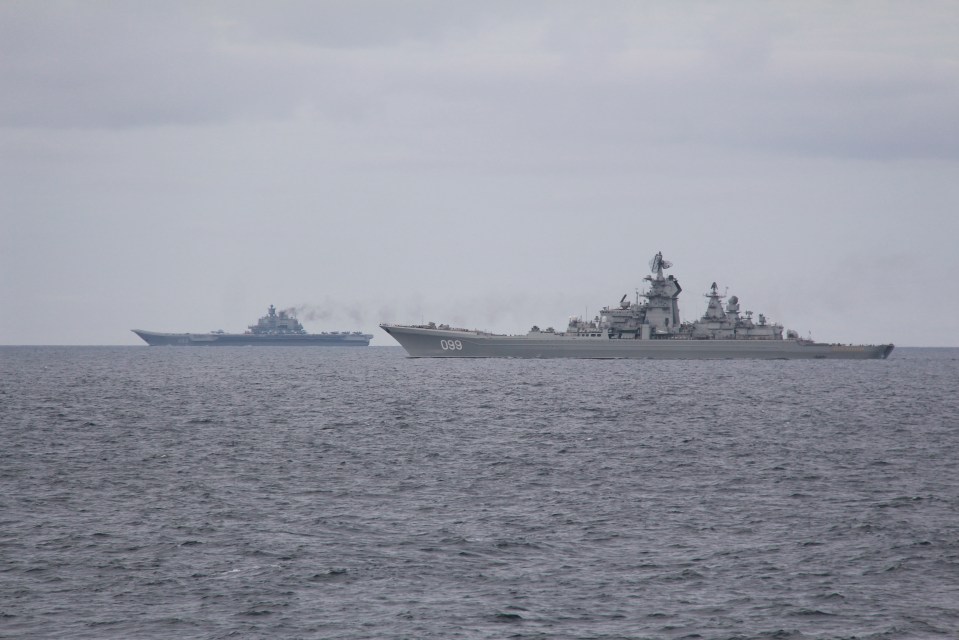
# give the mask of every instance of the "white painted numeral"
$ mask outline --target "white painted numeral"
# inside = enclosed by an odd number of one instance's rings
[[[440,344],[441,348],[445,351],[450,350],[463,350],[462,342],[458,340],[449,339],[451,340],[441,339]]]

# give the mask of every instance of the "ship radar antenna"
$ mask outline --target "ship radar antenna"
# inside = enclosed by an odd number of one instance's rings
[[[661,252],[658,252],[650,261],[649,265],[651,272],[655,273],[658,279],[663,277],[662,271],[665,269],[669,269],[673,264],[669,261],[664,259]]]

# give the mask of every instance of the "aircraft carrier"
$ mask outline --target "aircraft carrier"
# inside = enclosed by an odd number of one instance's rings
[[[741,312],[738,297],[721,295],[715,282],[709,290],[706,313],[694,322],[680,322],[678,297],[682,289],[674,275],[663,275],[672,265],[659,252],[650,262],[651,275],[644,277],[650,286],[631,303],[625,294],[617,305],[603,308],[593,320],[571,317],[565,333],[534,326],[526,335],[503,335],[476,330],[460,329],[441,324],[413,325],[381,324],[381,328],[400,343],[411,357],[506,358],[627,358],[692,359],[886,359],[894,349],[892,344],[868,345],[828,344],[801,338],[796,331],[787,331],[784,338],[782,325],[768,322],[762,313],[754,320],[751,311]]]
[[[368,346],[373,335],[355,331],[308,333],[296,318],[292,311],[278,311],[270,304],[267,315],[262,317],[243,334],[234,334],[217,331],[206,333],[161,333],[135,329],[131,330],[151,346]]]

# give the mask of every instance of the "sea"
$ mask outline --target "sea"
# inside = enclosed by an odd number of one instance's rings
[[[411,359],[399,348],[190,348],[184,347],[0,347],[0,638],[279,638],[752,639],[846,638],[959,638],[959,349],[897,348],[887,361],[720,361]]]

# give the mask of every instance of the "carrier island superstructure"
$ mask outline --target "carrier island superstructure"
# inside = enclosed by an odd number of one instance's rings
[[[412,325],[380,324],[381,328],[398,341],[412,357],[611,358],[710,359],[752,358],[759,359],[885,359],[893,351],[893,345],[846,345],[821,343],[801,338],[796,331],[785,331],[782,325],[769,322],[762,313],[754,319],[751,311],[740,312],[740,299],[719,294],[715,281],[706,295],[708,301],[705,315],[692,322],[680,322],[678,297],[682,289],[675,276],[663,273],[672,266],[659,252],[650,262],[651,275],[645,276],[649,288],[632,302],[624,295],[617,305],[605,307],[593,320],[571,317],[565,333],[534,326],[526,335],[504,335],[475,330],[459,329],[441,324]]]
[[[256,324],[249,326],[248,331],[241,334],[234,334],[217,331],[206,333],[162,333],[133,329],[135,333],[151,346],[368,346],[373,336],[359,331],[339,331],[316,333],[308,333],[296,318],[292,310],[278,310],[270,304],[267,314],[259,319]]]

